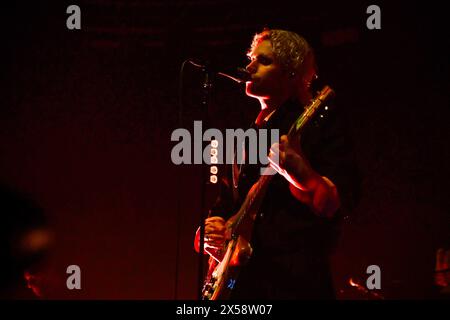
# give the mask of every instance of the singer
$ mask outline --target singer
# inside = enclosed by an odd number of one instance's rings
[[[253,128],[280,129],[281,139],[266,151],[270,159],[276,153],[279,157],[279,168],[285,173],[275,175],[268,185],[255,216],[250,243],[252,252],[248,262],[234,281],[230,299],[331,299],[335,297],[329,258],[337,241],[340,222],[349,215],[357,200],[359,180],[339,108],[333,108],[321,122],[309,121],[300,134],[288,137],[287,133],[294,122],[302,113],[312,98],[311,84],[317,77],[317,67],[313,50],[304,38],[291,31],[266,29],[254,36],[248,55],[246,94],[259,100],[261,109],[253,124]],[[215,250],[222,250],[229,239],[230,219],[241,207],[252,186],[260,177],[260,165],[245,163],[241,165],[229,165],[229,172],[222,180],[221,191],[205,222],[205,251],[210,253]],[[199,232],[197,232],[194,244],[198,252],[199,246]]]

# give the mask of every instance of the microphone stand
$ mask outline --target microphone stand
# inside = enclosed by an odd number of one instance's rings
[[[216,74],[234,81],[240,84],[243,84],[251,79],[250,74],[243,68],[238,68],[237,71],[240,75],[240,78],[216,70],[207,63],[204,64],[191,59],[187,61],[196,67],[201,68],[204,73],[204,81],[202,86],[203,90],[202,101],[202,110],[205,127],[208,128],[209,124],[209,109],[213,86],[213,78]],[[202,165],[201,170],[201,205],[200,212],[201,210],[200,219],[199,260],[198,271],[198,300],[202,299],[204,272],[204,245],[206,210],[205,202],[206,184],[208,183],[206,179],[205,169]]]
[[[198,299],[201,300],[202,298],[203,285],[204,271],[204,242],[205,230],[206,208],[205,203],[206,183],[207,185],[205,170],[204,166],[201,166],[201,191],[200,226],[199,258],[198,273]],[[204,123],[206,128],[208,128],[209,122],[209,108],[211,100],[212,91],[213,85],[212,79],[214,75],[214,72],[210,70],[208,65],[201,66],[204,73],[204,81],[202,87],[203,91],[202,100],[202,110]],[[203,151],[203,144],[202,149]]]

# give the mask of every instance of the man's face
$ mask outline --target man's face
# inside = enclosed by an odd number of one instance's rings
[[[282,96],[288,89],[288,77],[287,72],[283,71],[280,64],[276,60],[276,58],[273,52],[271,42],[268,40],[264,40],[258,44],[255,48],[249,55],[251,61],[246,68],[251,75],[251,81],[246,82],[246,94],[253,97],[267,99]]]

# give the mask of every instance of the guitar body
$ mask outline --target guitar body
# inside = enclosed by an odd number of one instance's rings
[[[226,250],[221,258],[219,254],[220,262],[217,261],[215,257],[211,256],[209,260],[209,267],[208,272],[202,293],[202,298],[208,300],[225,300],[229,298],[237,280],[241,267],[245,265],[251,257],[252,249],[250,243],[241,236],[237,236],[237,239],[232,239],[227,243]]]

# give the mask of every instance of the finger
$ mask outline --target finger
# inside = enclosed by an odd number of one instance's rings
[[[268,157],[269,163],[270,161],[270,166],[281,175],[285,175],[286,173],[285,168],[284,170],[285,156],[285,152],[282,152],[274,158]]]
[[[213,249],[218,250],[224,247],[222,246],[224,245],[217,244],[219,245],[205,244],[205,248],[209,249]]]
[[[217,230],[211,229],[213,230],[205,230],[205,236],[209,237],[216,236],[224,236],[225,234],[225,229],[221,230]]]
[[[209,235],[207,236],[214,234],[220,235],[224,235],[225,233],[225,228],[219,228],[221,229],[213,228],[206,228],[205,231],[205,235]]]
[[[270,166],[278,172],[281,172],[279,171],[280,167],[279,164],[279,160],[277,156],[277,160],[272,154],[269,154],[268,158]]]
[[[225,220],[221,219],[216,219],[212,220],[205,220],[205,226],[218,227],[223,227],[225,224]]]
[[[210,217],[205,220],[205,223],[212,222],[212,223],[216,222],[221,223],[219,222],[225,223],[225,221],[222,217],[218,216],[212,216],[214,217]]]
[[[223,245],[225,242],[225,238],[212,239],[210,238],[205,238],[205,243],[209,245],[218,246]]]
[[[206,244],[214,246],[220,246],[224,244],[225,243],[225,239],[219,239],[217,240],[211,240],[205,241]]]
[[[205,227],[205,233],[212,232],[223,232],[225,229],[225,225],[221,224],[207,224]]]
[[[205,239],[207,239],[207,241],[214,240],[218,240],[226,238],[224,234],[218,234],[210,233],[212,234],[207,234],[205,235]]]
[[[269,160],[271,160],[277,163],[278,161],[280,151],[278,142],[277,144],[276,142],[275,144],[273,144],[269,151],[269,155],[268,156]]]
[[[273,148],[271,148],[268,157],[271,162],[274,162],[279,165],[282,164],[285,159],[286,155],[286,153],[284,150]]]
[[[280,152],[279,156],[279,160],[280,166],[283,170],[284,169],[286,161],[286,152]]]
[[[270,151],[270,152],[277,153],[281,152],[280,151],[280,145],[279,143],[275,143],[271,146]]]
[[[211,216],[206,219],[208,220],[219,220],[224,221],[224,218],[220,216]]]
[[[289,140],[287,136],[288,135],[282,135],[280,138],[280,149],[284,149],[285,147],[289,145]]]

